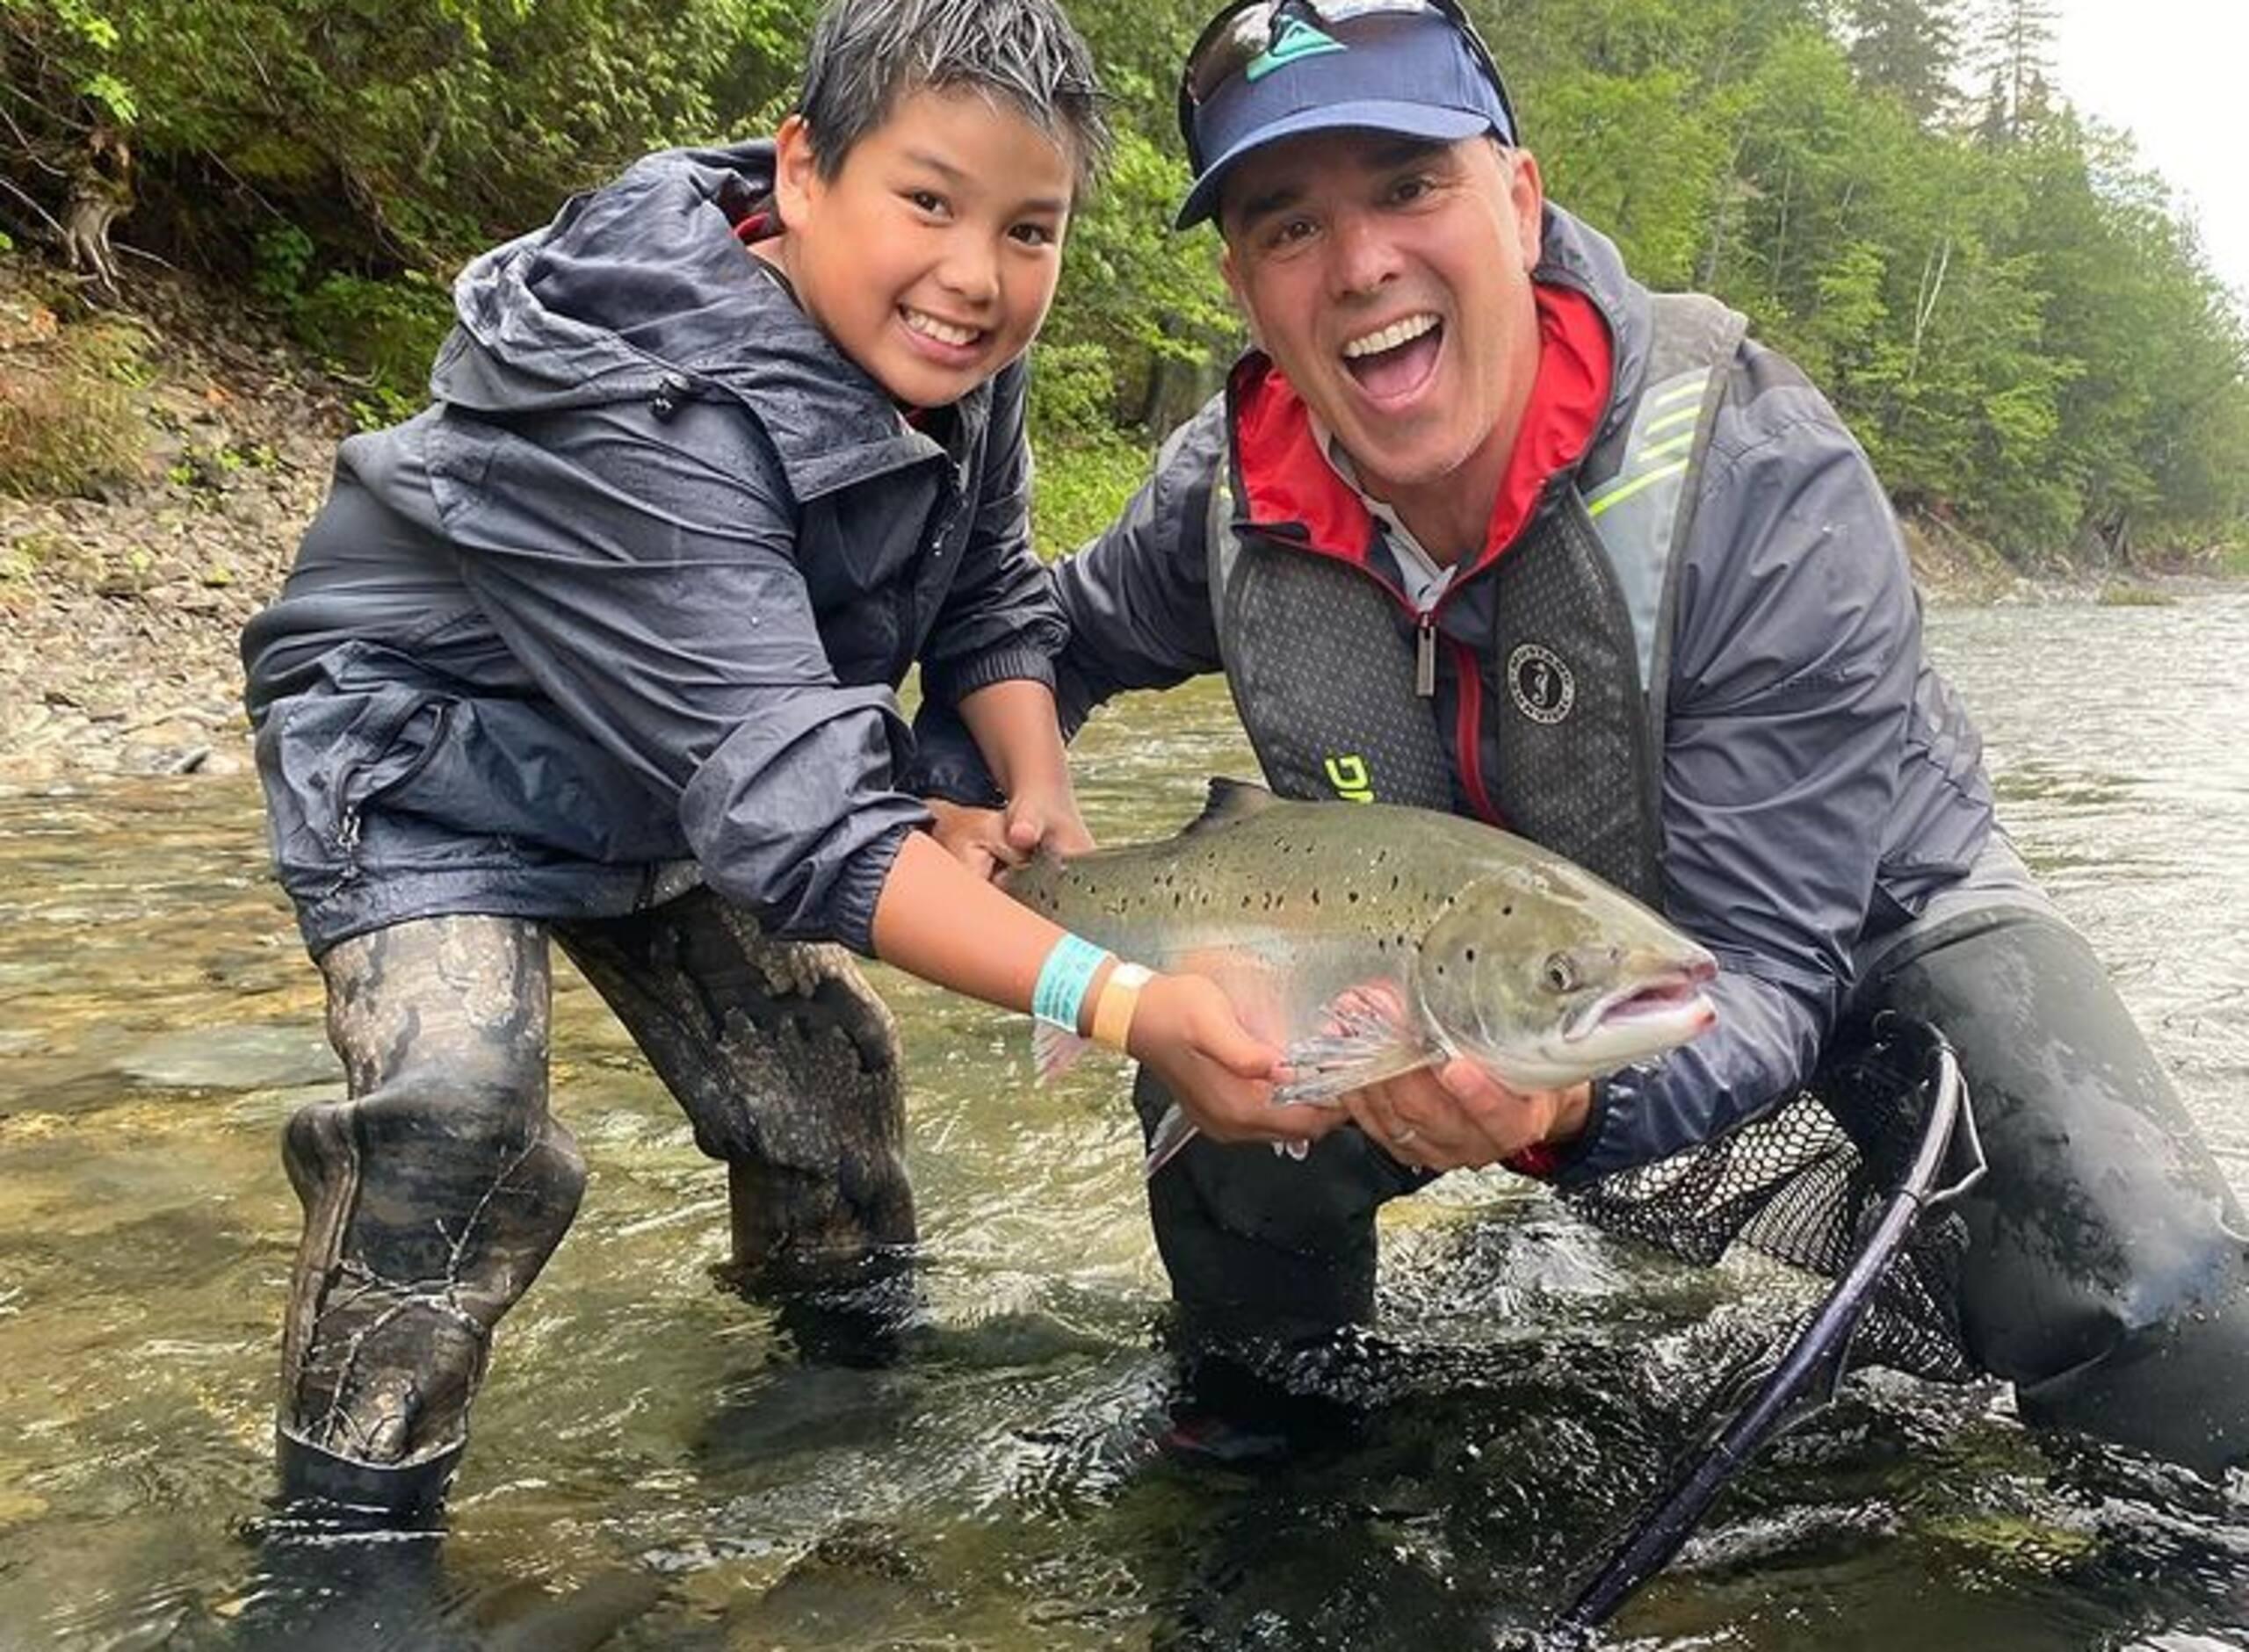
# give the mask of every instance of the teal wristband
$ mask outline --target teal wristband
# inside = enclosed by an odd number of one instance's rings
[[[1110,956],[1106,950],[1074,934],[1066,934],[1048,954],[1038,977],[1032,999],[1032,1012],[1036,1018],[1075,1035],[1084,998],[1096,972]]]

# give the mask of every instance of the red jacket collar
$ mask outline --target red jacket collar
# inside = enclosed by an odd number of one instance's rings
[[[1533,287],[1540,326],[1540,360],[1529,403],[1477,562],[1452,582],[1494,561],[1517,538],[1551,477],[1574,465],[1588,448],[1611,397],[1613,351],[1606,323],[1591,299],[1573,289],[1542,283]],[[1258,523],[1300,523],[1308,532],[1310,549],[1363,564],[1374,541],[1371,517],[1359,494],[1327,463],[1305,405],[1269,358],[1254,351],[1237,366],[1233,377],[1236,438],[1248,518]]]

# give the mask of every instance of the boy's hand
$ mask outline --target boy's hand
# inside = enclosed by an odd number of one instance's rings
[[[1271,1102],[1273,1083],[1287,1076],[1278,1051],[1245,1029],[1223,991],[1208,977],[1190,974],[1157,974],[1143,987],[1128,1039],[1131,1054],[1151,1068],[1170,1090],[1189,1120],[1205,1136],[1219,1142],[1301,1142],[1314,1139],[1349,1121],[1335,1108],[1299,1104],[1277,1107]]]
[[[1472,1061],[1458,1057],[1438,1069],[1425,1069],[1363,1087],[1341,1098],[1344,1109],[1369,1136],[1400,1162],[1435,1171],[1482,1167],[1508,1160],[1532,1145],[1573,1140],[1586,1126],[1592,1089],[1587,1082],[1557,1090],[1519,1092],[1504,1086]]]
[[[1096,846],[1080,815],[1073,790],[1065,781],[1057,788],[1023,788],[1011,797],[1004,812],[1005,843],[1022,860],[1027,860],[1043,848],[1059,855],[1068,856],[1089,851]]]
[[[929,833],[938,844],[984,881],[994,881],[1004,870],[1024,864],[1043,845],[1066,856],[1096,847],[1076,809],[1074,798],[1066,789],[1059,796],[1027,791],[1012,799],[1005,811],[990,810],[928,797],[922,800],[934,819]]]
[[[1007,868],[1020,864],[1024,858],[1009,845],[1005,816],[999,811],[955,804],[940,798],[929,797],[922,800],[934,819],[929,834],[951,855],[983,880],[990,882]]]

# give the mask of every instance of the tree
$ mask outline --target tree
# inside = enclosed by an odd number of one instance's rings
[[[1923,127],[1935,126],[1947,112],[1956,97],[1951,78],[1957,51],[1956,0],[1850,0],[1848,12],[1850,42],[1848,58],[1861,86],[1895,97]]]
[[[2057,24],[2053,0],[1996,0],[1982,32],[1981,55],[1991,78],[1985,127],[2003,141],[2014,141],[2047,112]]]

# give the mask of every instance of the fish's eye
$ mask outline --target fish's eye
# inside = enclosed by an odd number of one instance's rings
[[[1544,967],[1544,979],[1546,985],[1556,992],[1566,993],[1574,989],[1579,984],[1579,975],[1573,963],[1566,954],[1558,952],[1550,956]]]

